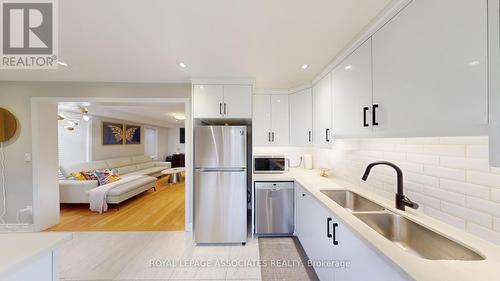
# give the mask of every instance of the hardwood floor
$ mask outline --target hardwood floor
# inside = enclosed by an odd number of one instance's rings
[[[151,189],[122,203],[117,206],[110,204],[108,212],[101,214],[94,212],[90,212],[88,204],[63,204],[61,207],[61,223],[47,230],[48,231],[163,231],[184,230],[185,225],[185,182],[169,185],[167,182],[168,177],[164,177],[157,182],[156,188],[156,192]]]

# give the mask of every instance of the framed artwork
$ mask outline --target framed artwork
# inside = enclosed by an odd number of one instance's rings
[[[119,145],[123,144],[124,140],[124,135],[123,130],[124,126],[123,124],[107,122],[102,122],[102,144],[105,145]]]
[[[125,138],[124,143],[127,144],[140,144],[141,142],[141,126],[125,124],[124,127],[125,128],[124,135],[125,133]]]

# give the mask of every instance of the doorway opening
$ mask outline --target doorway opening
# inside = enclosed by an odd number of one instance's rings
[[[58,176],[55,180],[44,174],[45,183],[39,180],[34,181],[34,221],[39,230],[56,231],[173,231],[190,229],[191,176],[189,172],[190,160],[190,151],[185,149],[178,134],[181,128],[190,127],[188,100],[180,99],[165,99],[161,102],[144,100],[131,102],[122,99],[118,102],[111,99],[88,99],[68,100],[60,99],[50,99],[50,104],[44,101],[33,101],[35,115],[42,109],[51,109],[54,132],[45,128],[43,136],[35,134],[41,128],[34,122],[34,136],[55,148],[54,155],[34,149],[34,170],[48,172],[48,166],[41,167],[42,159],[56,159]],[[50,202],[41,202],[41,198],[48,198]],[[187,136],[186,140],[191,141],[191,136]]]

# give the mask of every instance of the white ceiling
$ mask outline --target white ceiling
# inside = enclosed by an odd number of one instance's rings
[[[255,77],[257,88],[290,88],[308,81],[332,60],[341,50],[390,0],[184,0],[152,0],[148,1],[126,0],[67,0],[58,2],[60,11],[59,38],[59,58],[71,66],[57,70],[20,71],[12,70],[0,70],[0,80],[140,82],[187,82],[194,77]],[[186,62],[189,67],[183,70],[177,66],[177,61]],[[304,71],[299,68],[302,63],[310,64],[310,68]]]
[[[185,116],[185,107],[184,103],[147,104],[135,105],[120,103],[84,103],[66,102],[64,103],[60,103],[58,107],[60,111],[65,111],[74,113],[79,111],[79,106],[83,106],[88,109],[89,115],[93,116],[104,117],[123,120],[131,122],[141,123],[155,126],[166,127],[178,127],[184,125],[184,121],[174,119],[174,115],[180,115]]]

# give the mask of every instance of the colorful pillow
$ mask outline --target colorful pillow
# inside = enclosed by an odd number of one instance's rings
[[[87,179],[83,172],[73,172],[75,173],[71,173],[71,175],[75,180],[79,180],[82,181],[87,180]]]
[[[104,185],[109,183],[114,182],[120,179],[121,179],[117,173],[116,175],[116,170],[114,169],[104,169],[102,170],[95,170],[94,173],[98,181],[98,184],[99,186]]]

